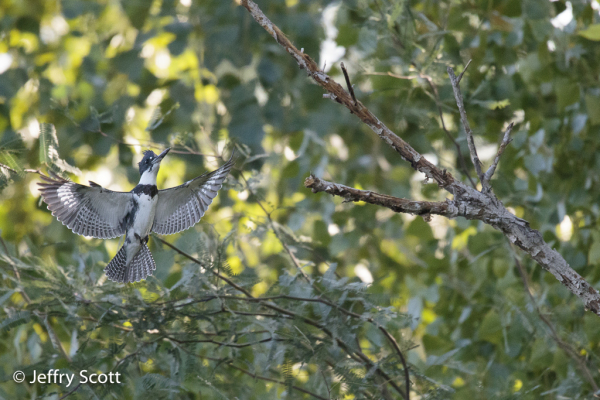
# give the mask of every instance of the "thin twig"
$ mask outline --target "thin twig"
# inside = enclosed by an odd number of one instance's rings
[[[433,83],[432,79],[429,76],[426,80],[429,84],[434,94],[434,97],[440,118],[443,130],[448,138],[451,140],[455,147],[457,152],[457,156],[463,172],[468,179],[471,184],[473,188],[476,188],[476,184],[470,175],[461,150],[460,146],[456,140],[448,130],[445,123],[441,102],[437,88]]]
[[[246,188],[252,196],[256,202],[263,211],[269,223],[271,229],[279,241],[290,258],[296,269],[300,272],[303,277],[313,288],[319,292],[322,291],[315,285],[313,281],[308,275],[302,268],[298,260],[291,250],[288,245],[283,239],[280,234],[271,216],[271,213],[267,211],[267,210],[251,188],[246,178],[241,173],[240,175],[241,179],[245,182]]]
[[[15,263],[14,262],[10,262],[11,266],[12,266],[13,272],[18,283],[18,291],[22,296],[28,306],[32,303],[31,299],[25,291],[25,290],[22,286],[21,277],[17,267]],[[10,261],[10,256],[8,252],[8,249],[3,239],[0,237],[3,246],[5,251],[6,251],[6,255],[9,259]]]
[[[415,75],[401,75],[395,74],[390,71],[386,72],[373,72],[363,73],[363,75],[372,76],[387,76],[392,77],[398,79],[406,80],[410,80],[422,77],[421,74]]]
[[[453,69],[449,66],[447,69],[451,82],[455,98],[460,114],[462,123],[465,129],[466,136],[472,162],[476,170],[477,175],[482,185],[483,189],[487,189],[485,179],[482,171],[482,167],[474,142],[473,133],[470,127],[465,109],[463,97],[460,88],[459,83],[466,69],[457,77],[455,74]],[[466,64],[468,66],[470,62]]]
[[[271,378],[258,375],[242,368],[234,365],[230,363],[227,363],[228,366],[239,371],[256,379],[262,380],[275,383],[282,385],[287,385],[286,381],[282,381]],[[318,399],[323,400],[329,400],[326,398],[321,396],[307,390],[294,385],[290,385],[293,389],[312,396]]]
[[[341,68],[343,72],[349,92],[354,102],[354,106],[358,105],[352,85],[347,71],[345,67],[343,62],[341,62]]]
[[[221,296],[220,298],[224,300],[240,300],[254,302],[268,301],[272,300],[281,299],[310,302],[316,302],[324,304],[336,309],[345,314],[359,320],[365,320],[364,316],[353,312],[342,307],[328,300],[317,297],[318,298],[309,298],[285,295],[275,295],[277,296],[260,297],[251,299],[233,296]],[[380,325],[371,317],[367,317],[366,320],[376,326],[384,335],[388,341],[389,341],[399,357],[403,365],[405,376],[407,392],[406,393],[407,399],[409,399],[409,390],[410,386],[409,369],[403,354],[396,340],[385,328]]]
[[[461,81],[464,74],[472,61],[472,59],[470,59],[465,66],[463,70],[459,75],[457,79],[457,85]]]
[[[49,337],[51,338],[51,343],[56,346],[65,359],[70,363],[73,361],[66,351],[54,329],[51,325],[47,314],[43,314],[36,310],[32,312],[39,318],[43,320]]]
[[[452,141],[455,147],[457,152],[457,156],[463,172],[466,176],[474,189],[476,185],[471,177],[463,156],[460,146],[456,140],[448,130],[446,126],[445,121],[443,115],[442,105],[437,87],[435,86],[431,77],[427,75],[421,74],[428,83],[434,95],[434,100],[435,100],[443,130],[448,138]]]
[[[282,381],[267,377],[255,374],[251,372],[240,367],[233,365],[232,361],[206,356],[202,356],[189,351],[183,347],[176,343],[173,344],[189,355],[196,357],[200,359],[214,361],[239,371],[256,379],[276,383],[282,385],[287,385],[286,381]],[[291,385],[293,389],[298,391],[309,395],[321,400],[328,400],[328,399],[307,390],[294,385]]]
[[[1,243],[5,253],[8,258],[9,256],[9,251],[7,246],[3,238],[0,235],[0,243]],[[18,271],[17,274],[18,276]]]
[[[82,383],[80,383],[77,385],[71,390],[61,397],[60,396],[59,400],[62,400],[66,398],[78,390],[82,385]]]
[[[150,341],[144,341],[134,352],[130,353],[126,356],[117,362],[117,364],[113,367],[111,371],[116,371],[123,362],[128,359],[136,356],[145,346],[153,344],[166,338],[162,336]]]
[[[109,325],[117,329],[121,330],[125,332],[132,332],[133,330],[134,329],[130,328],[116,324],[117,323],[112,323]],[[96,318],[89,316],[83,316],[85,317],[81,317],[81,319],[86,320],[93,322],[99,322]]]
[[[331,400],[331,391],[325,375],[324,371],[320,370],[322,371],[320,371],[323,377],[324,381],[328,394],[328,399]]]
[[[169,339],[175,341],[179,343],[206,343],[215,344],[219,346],[227,347],[240,348],[249,347],[253,346],[257,344],[264,343],[272,341],[287,341],[287,339],[270,338],[266,338],[261,340],[248,343],[231,343],[221,342],[209,339],[184,340],[177,339],[170,337],[166,337]]]
[[[500,158],[508,145],[512,140],[510,137],[511,132],[515,123],[511,122],[508,127],[504,134],[504,136],[497,152],[497,154],[491,166],[489,167],[484,176],[485,181],[489,183],[498,165]]]
[[[448,130],[443,116],[442,103],[439,96],[439,92],[432,79],[432,77],[419,71],[417,75],[407,75],[409,76],[398,75],[388,71],[387,73],[379,72],[366,73],[365,75],[370,75],[389,76],[397,79],[410,80],[418,78],[424,79],[429,85],[433,93],[434,100],[438,109],[438,111],[443,130],[447,136],[455,146],[457,153],[457,157],[459,160],[463,174],[467,177],[473,188],[477,187],[470,175],[461,150],[460,146],[456,140]]]
[[[0,163],[0,168],[4,168],[14,173],[17,173],[17,171],[10,167],[4,164]]]
[[[444,113],[442,110],[442,104],[437,87],[433,82],[433,78],[430,76],[421,72],[416,75],[398,75],[388,71],[389,72],[370,72],[363,75],[376,75],[389,76],[398,79],[407,79],[407,80],[419,78],[424,79],[429,85],[429,87],[433,93],[433,100],[434,100],[440,115],[440,120],[442,123],[442,129],[448,138],[454,145],[460,166],[463,172],[471,184],[472,188],[477,188],[477,186],[473,180],[465,162],[465,158],[462,153],[460,146],[446,127],[446,123],[444,120]],[[324,98],[327,95],[323,95]]]
[[[160,149],[160,150],[164,149],[164,145],[155,144],[154,142],[150,141],[144,141],[147,143],[130,143],[122,141],[112,136],[107,134],[101,130],[96,131],[103,136],[119,144],[130,147],[137,147],[141,146]],[[221,156],[217,156],[213,155],[200,153],[193,150],[186,146],[181,146],[186,149],[186,151],[178,150],[176,146],[173,146],[170,151],[170,153],[180,154],[184,154],[198,155],[206,157],[210,157],[221,158]]]

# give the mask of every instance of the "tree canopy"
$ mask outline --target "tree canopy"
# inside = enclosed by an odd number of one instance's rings
[[[0,8],[0,326],[0,398],[329,399],[556,398],[587,399],[600,392],[599,354],[600,320],[577,296],[502,233],[485,222],[376,206],[368,196],[372,193],[437,204],[460,196],[447,192],[374,133],[358,112],[321,87],[299,57],[310,56],[324,77],[341,84],[357,107],[363,107],[433,165],[462,184],[484,191],[471,161],[469,144],[447,67],[459,74],[466,115],[485,172],[504,145],[490,187],[509,212],[526,222],[593,288],[600,288],[599,180],[600,162],[600,4],[596,1],[541,1],[260,0],[256,4],[271,23],[271,31],[253,18],[248,1],[6,0]],[[175,186],[223,164],[234,148],[239,156],[234,170],[199,225],[173,236],[152,236],[149,243],[158,267],[152,278],[128,286],[107,281],[103,269],[120,247],[119,239],[101,240],[77,236],[53,217],[39,197],[37,172],[52,171],[86,185],[89,179],[111,190],[131,191],[139,179],[137,164],[144,149],[172,148],[159,173],[158,189]],[[340,199],[303,186],[309,176],[358,189],[362,202],[346,190]],[[34,375],[53,369],[76,375],[74,383],[29,383]],[[79,380],[79,373],[121,373],[121,383],[89,384]],[[14,372],[23,370],[27,383],[13,382]],[[284,48],[283,33],[300,53]]]

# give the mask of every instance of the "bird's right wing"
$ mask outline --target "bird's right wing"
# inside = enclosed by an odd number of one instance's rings
[[[74,232],[81,235],[104,239],[117,237],[123,235],[126,230],[125,222],[133,206],[132,194],[125,192],[117,192],[106,189],[90,181],[91,186],[80,185],[50,172],[50,176],[40,175],[45,182],[38,183],[43,198],[52,214],[60,221]]]

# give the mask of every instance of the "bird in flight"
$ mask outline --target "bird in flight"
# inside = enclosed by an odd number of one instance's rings
[[[110,280],[122,283],[135,282],[145,279],[157,268],[147,244],[150,233],[165,234],[173,234],[187,229],[199,222],[218,192],[234,164],[233,152],[229,161],[215,171],[205,173],[179,186],[162,190],[157,189],[156,180],[161,162],[171,148],[168,148],[158,155],[147,149],[138,165],[141,177],[138,185],[129,192],[119,192],[106,189],[94,182],[90,181],[90,186],[82,185],[63,178],[50,171],[48,176],[41,175],[44,182],[38,183],[43,199],[54,216],[74,232],[81,235],[104,239],[126,235],[123,246],[105,268],[106,275]]]

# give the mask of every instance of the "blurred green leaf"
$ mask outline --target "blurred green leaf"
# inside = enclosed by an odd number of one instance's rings
[[[495,344],[500,345],[502,341],[502,327],[500,317],[496,310],[490,310],[483,318],[479,327],[478,332],[478,338],[481,340],[485,340]]]
[[[600,24],[593,24],[584,29],[579,31],[578,34],[579,35],[587,39],[594,41],[600,41]]]

